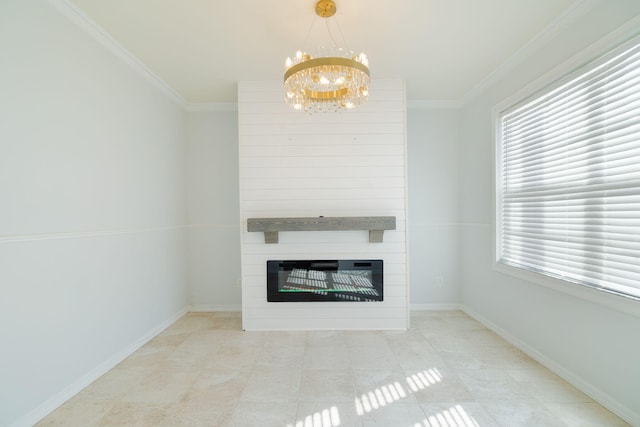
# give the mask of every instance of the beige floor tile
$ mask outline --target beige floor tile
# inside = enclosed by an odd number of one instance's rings
[[[438,353],[443,360],[446,366],[455,370],[476,370],[489,368],[489,366],[479,357],[472,352],[459,350],[455,350],[451,351],[440,351]]]
[[[231,330],[242,330],[242,319],[240,313],[236,313],[222,312],[213,317],[213,322],[212,329]]]
[[[454,371],[437,368],[417,371],[411,370],[406,371],[409,392],[420,402],[468,402],[476,400],[467,386],[460,379]]]
[[[502,370],[483,370],[463,370],[455,371],[457,376],[464,385],[470,392],[473,398],[482,403],[491,402],[496,400],[518,402],[539,402],[533,395],[531,390],[519,383],[509,376],[507,372]]]
[[[278,427],[287,427],[295,425],[297,408],[296,401],[285,403],[271,403],[249,402],[239,402],[237,406],[233,412],[228,424],[223,424],[224,426],[235,427],[265,427],[269,426]]]
[[[281,368],[300,369],[302,368],[305,355],[304,341],[302,344],[294,344],[294,345],[286,343],[280,346],[276,345],[266,346],[257,354],[256,363],[255,362],[256,369],[265,368]]]
[[[142,348],[127,358],[118,365],[118,369],[138,369],[147,370],[159,364],[166,362],[175,348],[173,347],[162,348],[154,347],[147,348],[145,345]]]
[[[421,330],[414,327],[412,327],[407,330],[399,330],[381,331],[381,334],[386,340],[389,344],[395,343],[405,343],[415,341],[424,342],[425,340],[424,336]]]
[[[174,334],[191,333],[200,330],[211,329],[215,327],[217,316],[213,316],[209,313],[188,313],[173,324],[164,331],[163,334]]]
[[[483,325],[463,312],[461,311],[453,311],[449,312],[444,312],[440,314],[444,321],[447,328],[457,331],[482,330],[487,331],[488,329]]]
[[[344,403],[348,402],[353,403],[356,396],[353,381],[352,372],[349,370],[308,370],[303,370],[300,386],[299,400],[305,402],[340,402]]]
[[[427,314],[420,312],[422,313],[412,313],[410,320],[410,328],[416,330],[447,330],[451,329],[451,325],[449,325],[445,319],[438,313],[431,313]]]
[[[226,344],[229,334],[229,331],[223,330],[217,330],[208,329],[204,330],[199,330],[189,334],[187,338],[183,340],[183,341],[178,348],[191,349],[205,352],[209,352],[217,350]]]
[[[447,333],[455,333],[460,331],[477,330],[487,330],[487,328],[461,311],[433,311],[429,312],[413,312],[411,315],[411,327],[414,328],[427,331],[439,331]]]
[[[305,331],[274,331],[263,333],[264,346],[267,348],[271,347],[276,348],[283,346],[300,347],[304,348],[307,344],[307,339],[308,333]]]
[[[491,416],[497,421],[498,425],[505,427],[566,427],[565,423],[549,409],[540,403],[509,400],[508,401],[494,400],[492,401],[483,403],[484,407]]]
[[[309,346],[324,346],[329,345],[348,346],[348,341],[347,332],[343,331],[313,331],[307,333],[306,338],[306,344]]]
[[[327,403],[319,402],[300,402],[298,405],[295,427],[336,427],[340,426],[351,427],[359,427],[362,425],[361,414],[356,413],[356,408],[353,403],[339,403],[331,402]]]
[[[551,374],[545,374],[543,368],[537,369],[527,369],[507,371],[510,376],[525,387],[539,400],[543,402],[553,403],[593,403],[592,399],[570,384],[556,376]]]
[[[472,369],[491,369],[504,370],[535,369],[540,366],[537,362],[516,348],[510,347],[487,347],[473,346],[465,350],[452,350],[438,351],[438,353],[443,359],[448,367],[461,370]]]
[[[214,369],[218,367],[223,367],[230,370],[239,370],[252,371],[257,362],[261,353],[261,349],[258,347],[247,349],[243,349],[241,345],[224,345],[214,352],[208,355],[206,359],[202,363],[204,368],[210,369]]]
[[[35,425],[39,427],[56,427],[79,426],[96,426],[102,417],[108,413],[114,406],[114,402],[102,401],[95,401],[84,399],[76,399],[74,398],[64,404]]]
[[[446,367],[447,364],[441,354],[437,352],[424,340],[422,342],[411,340],[406,342],[396,342],[389,345],[390,349],[401,368],[406,369],[426,369],[438,367]]]
[[[515,369],[534,369],[540,366],[536,361],[521,351],[513,347],[478,347],[471,352],[482,362],[484,368],[489,369],[497,369],[504,370]]]
[[[225,345],[232,346],[241,347],[248,350],[262,347],[266,345],[270,332],[256,331],[228,330],[217,330],[215,333],[218,340]]]
[[[168,406],[165,410],[164,418],[158,427],[203,427],[222,426],[229,423],[237,405],[234,403],[227,404],[215,402],[207,402],[203,400],[182,402]]]
[[[400,369],[400,363],[391,350],[386,344],[383,346],[378,346],[373,344],[365,345],[349,346],[349,355],[353,369],[367,370],[376,369],[391,370],[396,369]]]
[[[472,352],[478,350],[478,345],[471,342],[464,338],[458,333],[444,330],[434,331],[428,330],[430,331],[423,332],[427,341],[436,352],[447,351],[455,351]]]
[[[465,330],[457,331],[456,335],[465,341],[482,348],[485,347],[497,347],[499,348],[512,347],[507,341],[492,331],[485,329],[474,329],[472,330]]]
[[[359,347],[357,348],[367,347],[379,349],[388,349],[388,344],[385,333],[381,331],[346,331],[345,336],[348,347]]]
[[[310,346],[307,346],[304,353],[304,361],[303,365],[304,369],[350,369],[352,365],[348,347],[336,345],[314,345]]]
[[[125,401],[137,403],[158,404],[170,404],[181,400],[186,394],[198,377],[201,369],[190,369],[185,367],[167,363],[168,364],[159,365],[155,371],[137,386],[133,387],[123,396]]]
[[[623,420],[603,407],[595,403],[554,403],[546,405],[558,419],[562,421],[567,427],[632,427]]]
[[[77,396],[83,396],[94,401],[101,400],[123,400],[123,396],[128,393],[131,389],[139,387],[157,369],[157,365],[146,365],[135,368],[122,368],[118,365],[113,369],[106,373],[84,389]]]
[[[223,367],[219,367],[214,369],[206,369],[202,370],[183,398],[183,402],[208,404],[233,403],[237,402],[249,382],[250,372],[229,370]]]
[[[362,416],[362,425],[365,427],[407,427],[422,426],[425,419],[425,415],[421,406],[417,403],[405,403],[393,402],[395,403],[377,407],[365,412]]]
[[[150,404],[138,403],[123,402],[119,403],[115,403],[112,409],[100,419],[98,425],[101,427],[117,427],[124,426],[147,427],[155,427],[162,424],[165,419],[165,410],[163,406]]]
[[[267,368],[263,369],[256,369],[250,374],[248,383],[240,396],[240,401],[247,402],[272,402],[276,403],[291,402],[296,402],[300,388],[300,383],[301,371],[297,369],[277,368]]]
[[[441,427],[446,426],[579,426],[592,427],[629,426],[625,422],[461,312],[412,312],[412,329],[406,332],[356,331],[246,332],[241,330],[240,313],[192,313],[185,316],[41,421],[41,426],[191,426],[358,427],[366,425]]]
[[[135,353],[143,353],[147,350],[170,350],[171,348],[175,348],[184,342],[188,338],[193,334],[186,333],[168,334],[162,333],[157,336],[151,340]]]
[[[484,408],[481,404],[474,402],[443,402],[439,403],[424,403],[421,405],[425,415],[425,420],[421,426],[428,427],[500,427],[497,422]]]
[[[356,399],[361,401],[361,405],[366,400],[370,405],[372,402],[379,403],[408,402],[414,403],[418,402],[407,381],[407,377],[404,371],[399,370],[354,370],[353,375],[355,388],[357,396]]]

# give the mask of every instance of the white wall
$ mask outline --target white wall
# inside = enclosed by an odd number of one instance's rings
[[[240,213],[242,220],[242,293],[243,327],[248,330],[265,329],[405,329],[408,325],[408,302],[406,224],[406,177],[405,108],[404,87],[401,80],[380,80],[372,82],[372,94],[368,103],[360,109],[339,114],[321,114],[311,115],[291,110],[282,100],[281,82],[240,82],[238,96],[240,158]],[[272,259],[382,259],[384,263],[384,302],[329,302],[267,303],[266,298],[266,261]],[[246,230],[247,217],[313,217],[317,216],[396,216],[396,230],[384,231],[384,243],[368,243],[368,231],[280,232],[279,244],[265,244],[263,234]]]
[[[458,197],[459,177],[458,156],[458,109],[433,107],[425,108],[414,107],[408,109],[407,128],[408,162],[409,241],[410,247],[410,283],[411,306],[415,309],[430,309],[451,308],[459,305],[460,274],[461,266],[459,258],[459,216]]]
[[[492,271],[492,125],[491,111],[493,106],[633,17],[640,13],[640,1],[601,1],[592,11],[578,19],[498,82],[464,107],[461,113],[461,133],[460,160],[461,172],[460,201],[462,226],[461,230],[462,280],[462,302],[469,312],[491,325],[591,395],[635,425],[640,425],[640,365],[638,359],[640,352],[640,318],[509,276]]]
[[[184,212],[184,118],[181,109],[129,67],[57,11],[49,2],[30,0],[4,0],[0,5],[0,260],[0,425],[30,425],[103,371],[184,309],[186,302]]]
[[[238,127],[237,110],[233,108],[206,111],[190,112],[187,119],[188,149],[187,162],[188,213],[188,243],[189,301],[194,310],[226,310],[231,309],[240,310],[241,302],[240,273],[240,227],[238,171]]]

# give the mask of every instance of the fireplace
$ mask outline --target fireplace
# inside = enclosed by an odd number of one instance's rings
[[[407,218],[406,106],[404,84],[401,79],[376,80],[375,108],[358,111],[357,117],[351,114],[338,114],[306,120],[292,112],[283,112],[281,100],[281,82],[238,82],[239,207],[241,264],[242,312],[243,329],[248,331],[323,330],[406,330],[409,324]],[[287,273],[293,273],[293,266],[283,265],[279,274],[280,264],[295,260],[342,260],[384,260],[384,296],[381,271],[368,277],[378,295],[361,294],[359,288],[342,290],[294,289],[278,289],[279,275],[286,282]],[[267,260],[277,260],[271,274],[272,286],[267,295]],[[304,280],[309,279],[309,270],[327,273],[326,269],[307,266]],[[361,218],[376,219],[374,224],[361,224]],[[268,218],[274,227],[264,223]],[[309,281],[310,284],[331,285]]]
[[[267,301],[272,302],[329,301],[383,301],[383,260],[268,260],[267,265]]]

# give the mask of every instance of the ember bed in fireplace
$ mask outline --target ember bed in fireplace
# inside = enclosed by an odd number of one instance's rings
[[[268,260],[267,265],[267,301],[274,302],[323,301],[383,301],[383,260]]]

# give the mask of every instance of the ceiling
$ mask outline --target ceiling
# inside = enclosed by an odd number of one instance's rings
[[[277,80],[282,78],[285,59],[301,49],[311,50],[330,43],[325,20],[314,15],[315,0],[67,0],[102,28],[185,99],[191,103],[235,102],[237,80]],[[538,35],[582,1],[578,0],[401,0],[394,2],[363,0],[336,0],[337,14],[330,20],[333,36],[353,50],[365,52],[369,58],[372,78],[402,78],[406,80],[408,100],[458,101]]]

